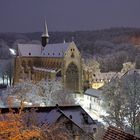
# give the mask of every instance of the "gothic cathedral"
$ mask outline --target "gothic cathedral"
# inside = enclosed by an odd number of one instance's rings
[[[77,92],[81,92],[82,88],[82,62],[81,55],[79,51],[74,42],[65,43],[51,44],[48,43],[49,39],[48,28],[47,30],[47,25],[45,22],[45,31],[42,36],[42,44],[18,44],[18,54],[15,59],[14,78],[14,84],[24,81],[29,80],[33,80],[31,81],[36,82],[44,79],[47,80],[54,80],[58,79],[61,80],[64,86],[64,89],[73,91]]]

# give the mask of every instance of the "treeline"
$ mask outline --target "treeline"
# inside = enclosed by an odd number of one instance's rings
[[[86,57],[90,57],[96,59],[100,64],[101,71],[107,72],[108,71],[120,71],[122,67],[122,63],[130,61],[132,62],[136,62],[137,64],[136,63],[137,68],[140,68],[140,64],[139,63],[138,58],[140,58],[140,49],[135,47],[131,40],[133,36],[134,37],[140,37],[140,29],[138,28],[125,28],[121,27],[123,28],[113,28],[101,30],[91,31],[85,31],[65,32],[50,32],[49,34],[50,36],[49,43],[58,43],[69,42],[74,41],[81,52],[81,53],[84,58]],[[17,48],[17,43],[40,43],[41,37],[42,32],[37,32],[33,33],[1,33],[0,35],[0,39],[5,42],[7,43],[5,44],[11,48]],[[0,48],[2,48],[1,42],[0,44]],[[3,55],[0,55],[1,59]],[[0,53],[3,54],[1,51]]]

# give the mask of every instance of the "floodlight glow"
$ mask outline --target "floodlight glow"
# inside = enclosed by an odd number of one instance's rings
[[[9,48],[10,54],[12,55],[16,55],[16,50],[11,48]]]

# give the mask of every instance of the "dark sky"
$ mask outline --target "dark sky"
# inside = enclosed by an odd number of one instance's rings
[[[0,0],[0,32],[29,32],[42,31],[43,27],[44,19],[46,18],[49,30],[50,31],[63,31],[68,30],[66,31],[87,30],[92,30],[113,27],[140,27],[140,0]]]

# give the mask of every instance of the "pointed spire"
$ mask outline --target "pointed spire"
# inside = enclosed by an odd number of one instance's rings
[[[45,29],[43,33],[41,39],[42,37],[42,46],[44,47],[48,44],[49,40],[49,36],[48,32],[47,23],[45,19]]]
[[[46,19],[45,21],[45,33],[44,31],[43,36],[50,38],[49,37],[47,25]]]

